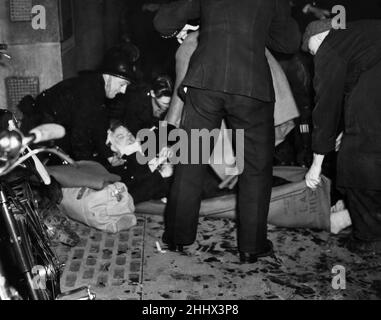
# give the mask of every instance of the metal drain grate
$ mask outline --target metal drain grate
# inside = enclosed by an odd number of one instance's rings
[[[16,111],[16,107],[19,103],[26,95],[30,95],[36,97],[39,93],[39,77],[9,77],[5,79],[7,97],[8,109],[12,111]]]
[[[31,21],[32,19],[32,12],[31,14],[32,6],[32,0],[10,0],[10,20],[13,22]]]

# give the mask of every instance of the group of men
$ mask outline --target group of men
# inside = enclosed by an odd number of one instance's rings
[[[219,129],[224,118],[232,130],[244,129],[244,168],[238,181],[237,210],[238,251],[241,263],[255,263],[259,258],[273,255],[273,247],[267,236],[267,221],[272,185],[272,171],[274,152],[274,92],[271,75],[265,55],[265,48],[281,53],[292,54],[299,50],[302,42],[299,27],[292,18],[289,0],[178,0],[161,6],[155,18],[155,27],[165,37],[176,37],[190,21],[199,21],[199,45],[191,58],[189,68],[180,88],[180,95],[185,101],[180,128],[189,133],[194,129]],[[323,19],[309,24],[303,38],[303,48],[315,56],[315,98],[313,142],[314,162],[306,177],[306,184],[313,189],[319,186],[322,163],[325,155],[335,149],[341,121],[343,133],[339,155],[338,184],[345,192],[354,230],[349,246],[353,250],[381,252],[381,146],[380,142],[381,114],[378,105],[381,101],[381,94],[377,87],[381,80],[381,22],[376,20],[362,21],[348,24],[345,29],[335,29],[331,19]],[[115,50],[106,57],[101,72],[82,75],[78,78],[66,80],[43,93],[37,100],[46,121],[62,124],[67,129],[67,136],[58,144],[76,160],[96,160],[112,170],[112,160],[115,155],[105,143],[112,116],[107,108],[108,100],[125,93],[128,87],[136,81],[133,65],[122,51]],[[202,162],[203,155],[199,154],[199,164],[180,163],[176,167],[165,213],[165,229],[163,240],[171,250],[180,251],[195,241],[204,180],[208,165]],[[125,170],[130,164],[123,162],[122,166]],[[189,158],[194,149],[189,145]]]

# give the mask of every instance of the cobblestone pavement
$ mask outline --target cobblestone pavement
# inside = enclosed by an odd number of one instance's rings
[[[122,232],[116,235],[101,232],[78,224],[76,232],[80,235],[81,241],[75,248],[71,248],[63,246],[58,246],[57,251],[60,261],[66,264],[61,280],[61,288],[62,292],[72,290],[84,286],[91,285],[92,289],[96,292],[98,299],[104,299],[111,300],[120,299],[137,300],[141,298],[141,291],[142,275],[143,269],[142,265],[144,249],[144,235],[146,223],[146,218],[139,218],[137,226],[126,232]]]
[[[155,242],[160,243],[165,251],[160,239],[163,229],[162,218],[153,216],[139,216],[137,226],[128,231],[115,235],[100,232],[78,224],[76,232],[81,236],[81,243],[75,248],[60,246],[56,248],[61,261],[66,263],[61,282],[62,292],[90,284],[100,300],[156,300],[167,299],[190,300],[219,299],[226,300],[279,299],[277,300],[324,299],[344,300],[349,299],[381,299],[381,256],[359,256],[352,254],[343,247],[343,236],[332,236],[325,232],[305,230],[282,229],[269,226],[269,238],[273,241],[278,259],[266,258],[255,264],[243,265],[239,264],[235,248],[236,242],[234,221],[228,220],[214,220],[206,218],[200,219],[200,224],[198,238],[195,244],[187,248],[183,254],[159,251]],[[336,266],[345,267],[345,290],[335,290],[332,286],[332,280],[335,275],[331,270]]]

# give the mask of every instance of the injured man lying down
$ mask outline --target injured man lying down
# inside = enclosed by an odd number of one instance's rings
[[[331,184],[329,180],[325,178],[320,189],[314,192],[307,188],[304,181],[305,169],[301,168],[278,167],[273,170],[273,192],[268,220],[270,224],[282,227],[297,227],[322,229],[336,234],[348,227],[351,223],[348,212],[341,201],[331,208],[330,191]],[[122,182],[125,183],[136,205],[140,203],[158,199],[162,204],[163,212],[167,196],[171,186],[174,169],[170,162],[171,154],[171,149],[167,147],[163,148],[157,155],[145,164],[138,163],[139,152],[143,157],[142,142],[134,136],[122,122],[117,121],[112,124],[108,133],[107,143],[114,153],[114,157],[109,161],[113,164],[112,172],[122,177]],[[236,187],[224,183],[215,168],[211,164],[204,182],[202,197],[215,212],[219,210],[227,212],[227,208],[234,207]],[[219,209],[218,206],[225,206]],[[230,217],[234,219],[234,214]],[[204,212],[205,216],[209,214]]]
[[[114,157],[108,159],[112,166],[111,171],[122,178],[122,182],[126,185],[136,204],[144,201],[161,199],[165,198],[169,189],[171,178],[173,174],[173,166],[167,161],[168,157],[168,149],[164,149],[153,159],[145,164],[139,162],[139,154],[143,156],[141,141],[135,137],[123,122],[117,121],[113,121],[109,130],[106,143],[114,153]]]

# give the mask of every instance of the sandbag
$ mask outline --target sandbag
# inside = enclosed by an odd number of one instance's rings
[[[62,211],[68,216],[73,219],[94,228],[111,233],[116,233],[130,228],[136,225],[137,222],[134,214],[135,208],[133,199],[129,193],[125,184],[118,182],[108,185],[101,190],[95,190],[87,187],[77,188],[63,188],[63,199],[59,206]]]
[[[330,195],[331,183],[329,179],[323,176],[321,185],[314,192],[306,186],[304,179],[307,169],[296,167],[275,167],[272,175],[291,181],[291,183],[281,186],[273,188],[270,205],[268,220],[269,224],[280,227],[317,229],[330,231],[330,214],[331,202]],[[205,200],[201,203],[200,215],[215,218],[229,218],[234,219],[236,214],[236,194]],[[166,205],[159,201],[151,201],[137,205],[136,209],[136,213],[158,215],[162,215]]]
[[[108,184],[120,181],[121,177],[117,175],[109,173],[101,164],[93,161],[78,161],[75,166],[69,165],[51,166],[47,168],[48,173],[56,179],[60,183],[63,188],[77,188],[86,187],[97,190],[101,190]]]

